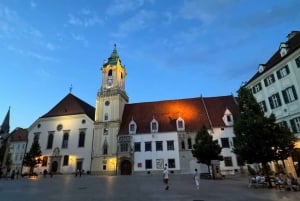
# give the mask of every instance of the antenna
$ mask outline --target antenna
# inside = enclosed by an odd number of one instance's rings
[[[69,88],[69,93],[72,93],[72,88],[73,90],[72,83]]]

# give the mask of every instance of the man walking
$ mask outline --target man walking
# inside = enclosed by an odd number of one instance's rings
[[[194,175],[194,179],[196,186],[196,187],[199,191],[200,178],[200,175],[197,169],[195,169]]]
[[[168,190],[169,188],[169,175],[168,177],[169,172],[168,174],[167,164],[166,163],[164,168],[163,175],[163,182],[165,186],[165,190]]]

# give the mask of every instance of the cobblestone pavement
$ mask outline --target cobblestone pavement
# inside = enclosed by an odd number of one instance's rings
[[[165,191],[161,175],[142,175],[120,176],[92,176],[84,175],[81,177],[75,177],[72,175],[56,175],[52,178],[48,177],[43,179],[42,175],[35,179],[22,178],[17,180],[12,180],[0,179],[0,201],[36,201],[40,200],[55,201],[153,201],[239,201],[295,201],[300,199],[300,192],[290,192],[282,190],[263,188],[248,188],[247,182],[248,178],[242,178],[238,177],[232,178],[227,178],[223,180],[200,180],[200,190],[197,190],[191,175],[170,175],[170,189]]]

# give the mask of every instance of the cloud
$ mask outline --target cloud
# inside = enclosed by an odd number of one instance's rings
[[[103,20],[94,12],[88,9],[83,9],[77,14],[70,14],[68,15],[69,17],[68,23],[72,25],[87,27],[91,27],[96,25],[98,24],[102,24],[103,22]]]
[[[129,0],[131,1],[125,0],[115,0],[111,2],[111,3],[108,7],[106,11],[106,14],[111,15],[120,15],[125,13],[131,11],[135,10],[144,5],[145,1],[143,0]]]
[[[154,18],[154,13],[151,11],[141,10],[135,15],[130,18],[129,18],[122,23],[120,24],[118,32],[115,34],[112,35],[122,37],[126,36],[131,33],[136,32],[149,26],[150,26],[149,21]]]
[[[36,8],[37,5],[36,2],[32,1],[30,1],[30,7],[32,8]]]
[[[47,56],[31,51],[24,51],[23,49],[14,47],[15,46],[9,46],[7,49],[10,51],[14,52],[20,55],[27,56],[37,59],[41,61],[48,61],[57,62],[57,59]]]
[[[81,42],[86,48],[89,44],[88,40],[84,37],[84,36],[72,33],[71,34],[72,38],[76,41],[77,41]]]

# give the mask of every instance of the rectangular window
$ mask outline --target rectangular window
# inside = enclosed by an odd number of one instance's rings
[[[161,141],[156,141],[156,151],[163,151],[163,142]]]
[[[128,143],[121,143],[120,146],[120,151],[123,152],[128,152]]]
[[[69,155],[64,155],[63,162],[63,166],[68,166],[69,164]]]
[[[294,86],[290,86],[292,87],[289,87],[282,91],[282,93],[285,103],[289,103],[297,100],[297,94]]]
[[[263,112],[267,112],[267,109],[265,101],[260,101],[262,102],[259,102],[260,107]]]
[[[168,159],[168,168],[175,168],[176,167],[175,164],[175,159]]]
[[[276,72],[277,74],[278,79],[280,79],[287,76],[289,73],[289,69],[287,64],[286,66],[285,66]]]
[[[47,166],[48,158],[48,156],[44,156],[42,160],[42,166]]]
[[[47,149],[52,149],[53,143],[54,134],[53,133],[49,133],[48,136]]]
[[[39,140],[39,137],[40,133],[34,133],[34,137],[33,141],[36,142],[40,141]]]
[[[268,98],[269,100],[270,105],[271,109],[277,108],[281,106],[281,102],[280,97],[278,93],[275,94]]]
[[[223,148],[230,148],[229,142],[229,138],[221,138],[221,144]]]
[[[85,132],[84,131],[80,131],[79,136],[78,147],[84,147],[85,143]]]
[[[299,69],[300,67],[300,55],[299,57],[295,59],[296,64]]]
[[[275,78],[273,74],[271,74],[271,75],[264,79],[264,82],[266,87],[270,85],[275,82]]]
[[[229,167],[233,166],[232,159],[232,157],[224,157],[224,163],[225,167]]]
[[[148,169],[152,169],[152,160],[145,160],[145,168]]]
[[[174,150],[174,141],[172,140],[168,141],[167,142],[167,150]]]
[[[151,142],[145,142],[145,151],[152,151]]]
[[[134,145],[134,151],[136,152],[140,152],[141,150],[141,143],[139,142],[135,142]]]
[[[291,125],[292,127],[292,131],[295,133],[300,133],[300,117],[296,117],[296,118],[290,120]]]
[[[135,131],[135,124],[130,124],[130,131],[133,132]]]
[[[152,121],[151,126],[152,131],[157,131],[157,123],[155,122],[153,122]]]
[[[183,128],[183,121],[179,120],[181,121],[178,121],[178,128]]]
[[[64,133],[63,135],[62,148],[68,148],[68,146],[69,134],[68,133]]]
[[[255,94],[260,91],[262,90],[262,88],[261,83],[259,83],[255,85],[252,89],[253,94]]]

